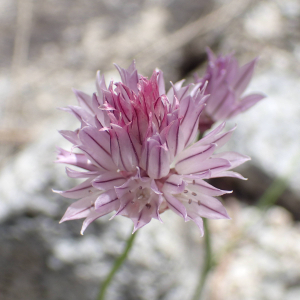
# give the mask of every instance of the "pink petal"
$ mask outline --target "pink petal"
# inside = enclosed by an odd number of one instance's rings
[[[204,145],[209,143],[213,143],[216,144],[217,148],[220,148],[228,142],[233,132],[236,128],[236,126],[227,132],[219,134],[208,135],[203,138],[194,144],[191,148],[196,147],[198,147],[198,145]],[[224,123],[219,126],[224,125],[226,124]],[[218,129],[217,127],[216,129]]]
[[[191,170],[194,171],[190,173],[201,173],[209,170],[211,173],[213,175],[229,168],[230,168],[231,165],[227,160],[218,158],[213,158],[206,160],[195,166],[188,166],[190,171]],[[183,172],[183,174],[187,174],[190,172],[187,172],[181,165],[181,172]],[[178,169],[176,168],[175,168],[176,170]]]
[[[196,179],[192,181],[194,182],[188,184],[187,189],[198,194],[204,194],[210,196],[220,196],[226,193],[231,193],[232,191],[221,190],[211,185],[203,180],[200,179]]]
[[[177,98],[179,102],[186,96],[189,89],[189,85],[182,87],[182,86],[185,81],[184,79],[174,84],[171,81],[172,89],[168,92],[167,96],[169,100],[170,99],[171,103],[172,101],[173,95]]]
[[[70,164],[87,170],[93,171],[100,170],[94,165],[93,165],[91,161],[83,154],[73,153],[65,150],[61,148],[57,147],[58,152],[57,159],[55,162],[60,163]]]
[[[153,192],[158,195],[161,195],[162,193],[158,188],[156,183],[155,180],[152,179],[150,183],[150,187]]]
[[[212,156],[215,158],[221,158],[225,159],[229,161],[231,165],[230,169],[232,169],[242,164],[247,161],[251,160],[252,159],[248,156],[240,154],[236,152],[221,152],[223,153],[219,153]]]
[[[109,190],[115,188],[113,187],[118,187],[125,183],[126,181],[126,179],[120,173],[116,172],[105,172],[96,178],[92,183],[95,188],[103,190]]]
[[[105,131],[99,131],[97,128],[89,126],[90,127],[86,127],[81,130],[79,136],[84,145],[88,145],[90,147],[96,147],[101,149],[96,151],[98,151],[105,152],[102,154],[110,156],[111,155],[110,150],[110,138],[109,134]]]
[[[69,141],[74,145],[79,145],[81,143],[78,136],[78,131],[76,131],[62,130],[58,132],[63,136],[63,137]]]
[[[212,50],[208,47],[206,47],[206,51],[208,58],[209,61],[214,62],[216,59],[216,57]]]
[[[86,127],[80,131],[79,136],[82,143],[78,148],[84,151],[89,158],[93,162],[101,168],[105,170],[115,170],[118,168],[113,161],[110,153],[107,149],[108,145],[107,141],[107,133],[103,131],[102,132],[98,131],[94,128],[90,127]]]
[[[103,206],[116,201],[118,200],[119,201],[118,197],[114,189],[112,189],[103,193],[96,199],[95,204],[95,208],[98,212],[99,211],[99,207],[100,208]]]
[[[212,144],[208,145],[196,147],[192,147],[187,149],[181,153],[177,156],[175,162],[176,162],[175,166],[175,170],[180,174],[184,174],[197,173],[205,170],[207,169],[201,169],[202,163],[205,160],[211,156],[214,151],[216,147],[216,145]]]
[[[156,195],[151,198],[151,204],[149,205],[145,205],[144,207],[137,216],[138,217],[130,216],[129,216],[132,220],[134,223],[134,228],[133,233],[137,230],[149,223],[153,217],[154,218],[157,219],[162,222],[162,221],[159,214],[159,207],[162,201],[163,201],[163,197],[160,195]]]
[[[73,90],[77,98],[78,102],[80,106],[81,107],[92,115],[94,114],[94,112],[92,106],[92,98],[88,95],[81,91],[74,89]]]
[[[117,195],[120,199],[132,189],[136,187],[137,185],[137,183],[131,178],[128,180],[123,184],[117,187],[115,187],[115,190]]]
[[[67,167],[66,166],[66,171],[67,175],[71,178],[94,178],[100,175],[99,171],[82,172],[80,172],[76,170],[71,169]]]
[[[111,124],[113,129],[114,130],[110,131],[111,137],[111,146],[112,156],[116,165],[117,165],[120,170],[130,171],[134,171],[138,163],[138,157],[134,147],[130,138],[128,134],[125,129],[119,126]]]
[[[93,110],[96,114],[98,120],[102,127],[108,127],[110,123],[109,117],[108,116],[106,112],[98,108],[102,105],[103,105],[103,101],[99,99],[95,93],[94,92],[92,99],[92,104]]]
[[[199,142],[201,141],[201,144],[209,144],[214,143],[215,137],[216,136],[223,130],[226,124],[226,122],[224,122],[222,123],[209,133],[202,138]]]
[[[223,171],[212,175],[211,178],[229,177],[237,178],[242,180],[246,180],[248,179],[244,177],[240,174],[236,172],[230,171]]]
[[[201,217],[192,211],[188,211],[188,214],[187,214],[190,219],[194,221],[200,230],[201,236],[201,238],[204,234],[204,232],[203,221]]]
[[[193,142],[197,134],[199,118],[200,114],[202,111],[204,107],[204,103],[195,105],[195,103],[191,97],[190,96],[185,98],[180,102],[179,117],[183,119],[181,119],[180,129],[183,133],[184,145],[187,146],[192,142]]]
[[[222,103],[221,101],[213,114],[213,119],[216,120],[224,120],[230,113],[233,107],[235,107],[235,103],[236,99],[235,93],[232,91],[228,91],[228,92],[222,101]]]
[[[115,66],[119,72],[123,83],[127,86],[137,94],[138,92],[137,85],[139,80],[137,71],[135,67],[135,61],[133,61],[131,65],[127,68],[129,69],[124,69],[115,64]]]
[[[92,185],[91,182],[93,179],[89,178],[89,179],[69,190],[65,191],[59,191],[53,190],[53,192],[58,193],[63,196],[67,198],[71,198],[73,199],[86,197],[90,195],[94,192],[97,191]]]
[[[176,155],[181,152],[184,148],[184,135],[183,131],[179,130],[180,128],[180,120],[176,120],[170,124],[168,129],[166,128],[168,132],[166,138],[168,147],[170,154],[170,159],[173,160]]]
[[[164,80],[163,73],[161,70],[157,70],[157,79],[159,90],[159,95],[163,95],[166,94],[165,88],[165,84]]]
[[[120,199],[120,205],[117,211],[113,217],[111,218],[113,218],[118,215],[123,215],[128,216],[133,213],[137,213],[139,208],[139,204],[135,202],[134,201],[135,196],[131,193],[127,192],[129,193],[124,194]],[[133,204],[135,205],[130,205]]]
[[[106,87],[104,75],[101,76],[100,73],[100,71],[97,71],[96,82],[96,86],[98,94],[99,97],[102,98],[103,94],[102,90],[107,90],[107,87]]]
[[[266,96],[259,94],[252,94],[242,98],[237,107],[234,111],[232,111],[228,117],[229,118],[231,118],[240,113],[250,108],[255,105],[255,104],[261,100],[266,97]]]
[[[248,85],[252,77],[255,65],[257,61],[257,59],[255,59],[250,62],[246,64],[239,69],[238,75],[233,84],[233,87],[237,95],[237,97],[242,94]]]
[[[94,122],[93,114],[90,113],[86,110],[80,107],[76,106],[68,106],[64,108],[61,108],[59,109],[70,113],[74,115],[81,123],[82,124],[81,127],[83,127],[87,124],[94,126],[95,125]]]
[[[216,198],[204,195],[199,195],[196,197],[196,202],[194,201],[190,204],[186,204],[188,207],[188,211],[193,211],[200,216],[203,217],[211,219],[230,219],[223,204],[218,200]],[[199,206],[198,201],[200,201],[200,205]]]
[[[159,142],[153,139],[149,139],[147,142],[146,147],[147,147],[144,153],[145,158],[146,162],[146,170],[150,178],[157,179],[164,177],[168,175],[170,169],[169,154],[167,148]]]
[[[94,206],[94,202],[97,195],[92,195],[79,200],[71,204],[67,209],[67,210],[62,218],[59,223],[66,222],[64,221],[79,219],[87,217]]]
[[[107,203],[107,204],[100,207],[99,209],[91,211],[89,215],[88,215],[83,223],[81,231],[81,233],[82,235],[90,223],[102,216],[103,216],[117,209],[118,209],[119,203],[119,201],[115,201],[113,202]]]
[[[174,174],[173,174],[166,180],[163,187],[163,191],[168,193],[171,194],[179,194],[183,192],[185,188],[185,183],[182,179],[182,176]]]
[[[169,208],[173,211],[180,216],[184,218],[185,221],[187,221],[187,214],[185,206],[176,198],[170,194],[166,192],[164,192],[164,196],[168,205]]]

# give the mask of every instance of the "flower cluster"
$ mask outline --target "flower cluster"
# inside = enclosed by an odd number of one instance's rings
[[[229,139],[234,129],[223,133],[224,122],[197,142],[199,121],[202,111],[209,107],[208,95],[203,82],[183,86],[183,81],[177,83],[166,93],[162,71],[156,70],[149,80],[137,73],[134,62],[127,70],[116,66],[121,76],[122,82],[111,82],[107,88],[103,77],[98,71],[96,83],[97,92],[91,97],[80,91],[74,90],[80,106],[70,106],[64,109],[74,115],[81,123],[81,127],[75,131],[60,131],[60,133],[78,149],[80,153],[71,152],[58,148],[58,162],[76,166],[84,170],[66,168],[67,175],[72,178],[82,178],[86,180],[70,190],[58,192],[65,197],[79,200],[70,205],[61,221],[85,218],[82,228],[82,233],[92,221],[115,210],[113,217],[120,214],[133,220],[135,231],[150,222],[153,217],[161,221],[160,214],[169,208],[186,221],[194,220],[203,235],[202,217],[213,219],[229,218],[227,213],[221,202],[214,197],[231,192],[218,189],[204,180],[211,178],[228,176],[245,179],[239,174],[230,170],[250,159],[249,157],[233,152],[226,152],[214,154],[215,150],[223,146]],[[209,82],[207,88],[211,93],[214,89]],[[242,84],[237,95],[242,92],[245,84]]]
[[[200,131],[203,132],[210,128],[215,122],[231,118],[253,106],[266,96],[259,94],[252,94],[242,97],[242,95],[247,87],[252,77],[257,58],[240,67],[237,61],[231,53],[231,55],[215,57],[214,53],[207,47],[207,52],[209,61],[204,77],[200,78],[195,73],[195,83],[200,83],[203,85],[207,82],[205,94],[210,95],[207,105],[200,117],[199,126]]]

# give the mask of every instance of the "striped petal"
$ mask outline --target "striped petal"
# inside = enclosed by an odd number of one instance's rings
[[[168,150],[166,147],[166,145],[162,145],[161,142],[157,141],[158,140],[152,138],[148,140],[142,157],[142,164],[147,172],[150,178],[157,179],[164,177],[168,175],[170,169],[169,156]]]
[[[79,219],[87,217],[93,209],[94,207],[94,203],[95,199],[97,196],[96,195],[92,195],[79,200],[71,204],[67,209],[67,210],[62,218],[59,223],[66,222],[64,221]]]
[[[110,154],[107,150],[107,144],[105,139],[107,138],[107,133],[103,131],[101,133],[94,128],[90,127],[86,127],[80,131],[79,136],[82,143],[78,148],[86,153],[86,154],[94,164],[105,170],[116,170],[117,168]],[[103,137],[103,142],[101,138],[101,137]]]
[[[96,199],[95,204],[95,208],[98,212],[100,208],[110,203],[114,202],[118,200],[118,197],[114,189],[112,189],[103,193]]]
[[[223,152],[221,153],[215,154],[211,157],[218,158],[222,158],[228,160],[232,166],[228,169],[232,169],[252,159],[248,156],[240,154],[236,152]]]
[[[185,207],[182,203],[182,202],[177,199],[177,198],[166,192],[164,192],[164,196],[168,205],[169,208],[184,219],[186,222],[187,220],[187,212]]]
[[[58,191],[54,190],[52,191],[58,193],[61,195],[67,198],[69,198],[73,199],[86,197],[97,191],[92,185],[92,183],[91,183],[93,179],[90,178],[85,181],[77,186],[69,190],[65,191]]]
[[[92,115],[94,115],[94,112],[92,106],[92,98],[88,95],[81,91],[74,89],[73,90],[77,98],[78,102],[80,106],[81,107]]]
[[[186,185],[182,178],[182,176],[174,174],[170,176],[165,182],[162,190],[170,194],[178,194],[182,193],[185,189],[185,185]]]
[[[220,196],[226,193],[231,193],[232,191],[221,190],[211,185],[203,180],[199,179],[196,179],[189,183],[187,188],[187,192],[199,194],[204,194],[210,196]]]
[[[68,176],[68,177],[73,178],[94,178],[98,176],[100,172],[98,171],[81,172],[80,172],[76,170],[71,169],[67,167],[66,168],[66,172]]]
[[[93,186],[94,187],[101,190],[109,190],[114,188],[120,186],[126,182],[126,179],[120,173],[116,172],[106,172],[95,178],[92,184]]]
[[[233,87],[238,97],[242,94],[248,85],[252,77],[255,65],[257,61],[257,59],[255,59],[250,62],[246,64],[240,68],[237,76],[233,84]]]
[[[216,198],[204,195],[198,195],[190,204],[186,203],[187,211],[191,212],[191,211],[195,213],[201,217],[212,219],[230,219],[225,208],[222,203],[218,200]]]
[[[115,66],[119,72],[123,83],[126,85],[137,94],[138,92],[137,86],[138,80],[138,73],[135,67],[135,61],[133,61],[131,65],[127,68],[129,69],[124,69],[115,64]]]
[[[90,213],[86,218],[83,223],[81,230],[81,234],[83,234],[86,229],[90,223],[91,223],[100,217],[101,217],[113,211],[117,210],[119,205],[119,201],[117,200],[112,202],[111,202],[104,205],[99,208],[100,209],[92,210]]]
[[[135,170],[138,163],[138,157],[137,153],[127,132],[125,129],[119,126],[112,124],[112,130],[110,131],[111,137],[111,149],[113,160],[120,170],[131,171]]]
[[[73,165],[87,170],[94,171],[99,170],[96,165],[92,164],[92,163],[84,154],[74,153],[65,150],[61,148],[57,147],[57,153],[58,151],[57,159],[55,162],[59,163],[63,163]]]
[[[221,171],[221,172],[211,175],[210,179],[211,178],[213,178],[228,177],[237,178],[242,180],[246,180],[248,179],[244,177],[240,174],[236,172],[230,171]]]
[[[76,131],[62,130],[58,132],[63,136],[63,137],[69,141],[74,145],[79,145],[80,143],[80,141],[78,135],[78,131]]]
[[[202,163],[205,160],[211,156],[214,151],[216,147],[215,143],[210,145],[208,145],[196,147],[192,147],[187,149],[178,155],[175,160],[175,170],[180,174],[185,174],[198,173],[198,172],[206,170],[207,169],[201,169]]]

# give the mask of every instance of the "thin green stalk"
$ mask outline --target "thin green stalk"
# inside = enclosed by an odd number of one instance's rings
[[[193,300],[199,300],[202,294],[203,288],[205,284],[207,277],[207,276],[213,265],[212,254],[210,233],[207,219],[203,218],[204,232],[204,238],[205,250],[204,263],[199,283],[197,287],[194,295]]]
[[[116,260],[113,267],[105,280],[102,284],[100,291],[98,295],[97,300],[104,300],[107,289],[109,286],[115,274],[123,264],[128,254],[132,247],[134,240],[136,236],[137,232],[136,232],[132,234],[131,233],[127,241],[126,246],[123,252]]]
[[[273,182],[268,188],[259,200],[257,204],[257,207],[263,210],[264,210],[270,207],[275,204],[278,199],[283,193],[287,187],[289,178],[290,177],[287,176],[283,177],[279,177],[273,181]]]

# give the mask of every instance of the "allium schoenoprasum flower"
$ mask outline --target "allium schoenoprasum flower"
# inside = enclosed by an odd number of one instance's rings
[[[195,83],[202,83],[203,86],[207,81],[205,93],[210,95],[207,101],[207,105],[200,117],[199,125],[199,129],[203,132],[211,127],[216,122],[225,120],[231,118],[253,106],[266,96],[259,94],[252,94],[245,96],[242,95],[251,80],[257,59],[255,59],[240,67],[233,54],[225,56],[220,56],[216,57],[212,51],[207,47],[208,60],[209,60],[206,71],[203,77],[199,78],[197,74],[195,74]]]
[[[67,175],[72,178],[85,178],[84,182],[69,190],[59,192],[62,196],[73,199],[80,199],[69,206],[61,221],[85,218],[81,232],[83,233],[89,224],[96,219],[111,212],[116,211],[113,216],[122,215],[132,219],[135,231],[150,222],[153,217],[161,221],[160,214],[169,208],[186,221],[193,220],[203,233],[202,217],[213,219],[229,218],[227,213],[221,202],[216,197],[228,192],[214,187],[204,180],[210,178],[228,176],[245,179],[239,174],[230,170],[246,161],[250,158],[234,152],[213,154],[216,149],[222,147],[229,139],[233,131],[223,132],[224,122],[203,138],[197,141],[199,117],[204,108],[208,96],[204,95],[204,88],[200,89],[197,83],[182,88],[182,82],[175,84],[166,96],[163,73],[157,69],[149,79],[138,74],[133,63],[127,70],[117,67],[123,82],[111,82],[107,88],[103,77],[98,71],[96,83],[97,93],[91,97],[82,92],[74,90],[80,106],[70,106],[64,109],[76,116],[81,123],[80,128],[74,131],[59,131],[73,146],[71,152],[58,148],[57,162],[75,166],[84,170],[66,168]]]

